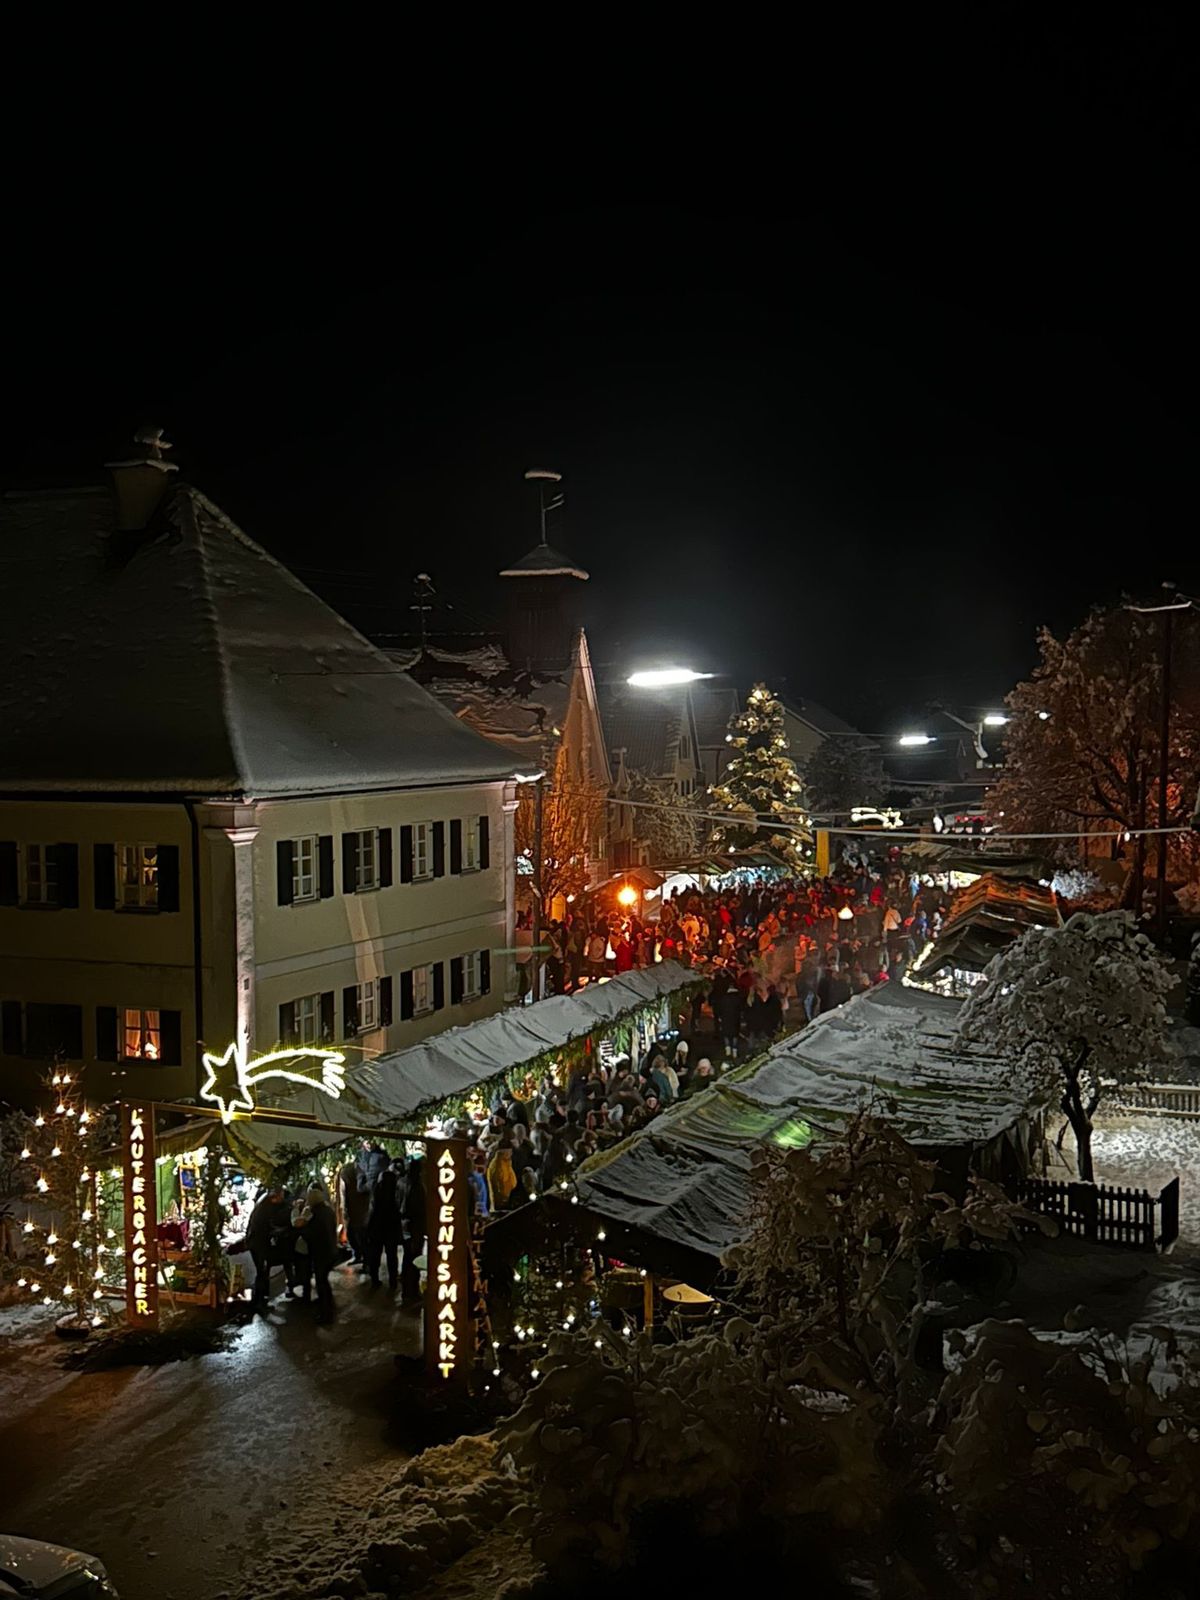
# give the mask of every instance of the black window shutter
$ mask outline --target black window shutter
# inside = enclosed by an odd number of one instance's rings
[[[83,1059],[82,1026],[82,1006],[62,1006],[54,1008],[58,1014],[56,1019],[63,1053],[70,1061],[78,1061]]]
[[[79,905],[78,885],[78,846],[73,843],[59,843],[55,848],[58,876],[58,905],[72,909]]]
[[[445,826],[444,822],[439,821],[432,824],[432,871],[434,877],[442,877],[445,873]]]
[[[5,1055],[18,1056],[22,1054],[22,1031],[21,1006],[19,1001],[7,1000],[0,1002],[0,1047]]]
[[[450,874],[461,874],[463,860],[462,837],[462,820],[457,818],[450,821]]]
[[[400,1012],[401,1020],[408,1020],[412,1018],[414,1013],[413,982],[413,972],[409,970],[400,974]]]
[[[326,991],[321,994],[320,999],[321,1031],[321,1041],[326,1043],[334,1040],[336,1029],[335,1006],[335,991]]]
[[[161,1062],[168,1066],[177,1066],[182,1064],[181,1014],[178,1010],[162,1010],[160,1016]]]
[[[0,842],[0,905],[16,905],[18,899],[17,844],[12,841]]]
[[[479,831],[479,843],[478,856],[480,868],[485,869],[490,866],[489,818],[486,814],[480,816],[478,823]]]
[[[378,881],[380,887],[392,886],[393,874],[392,832],[389,826],[378,829]]]
[[[94,904],[96,909],[114,909],[116,901],[115,892],[115,846],[111,844],[95,844],[93,848],[94,890]]]
[[[391,1026],[393,1019],[393,985],[392,976],[382,976],[379,980],[379,1019],[382,1026]]]
[[[342,991],[343,1001],[343,1036],[349,1038],[357,1034],[359,1027],[358,991],[356,986],[345,986]]]
[[[433,1008],[436,1012],[445,1006],[445,970],[443,962],[439,961],[433,964]]]
[[[98,1060],[115,1062],[118,1058],[117,1041],[117,1011],[115,1007],[101,1006],[96,1009],[96,1056]]]
[[[402,825],[400,829],[400,882],[409,883],[413,878],[413,827],[409,825]]]
[[[179,847],[174,845],[157,844],[158,910],[163,911],[178,911],[180,903],[180,886]]]
[[[479,952],[480,988],[480,993],[484,996],[490,994],[490,969],[491,965],[490,958],[490,950],[484,949]]]
[[[334,895],[333,835],[321,835],[318,840],[319,898],[324,899],[330,898]]]
[[[357,892],[358,887],[357,864],[357,846],[358,834],[351,832],[342,834],[342,893],[349,894]]]
[[[281,1045],[289,1045],[295,1043],[295,1008],[294,1002],[279,1005],[279,1041]]]
[[[457,1004],[462,1001],[464,992],[464,965],[462,957],[455,957],[450,960],[451,984],[451,1004]]]
[[[295,842],[291,840],[279,840],[276,847],[277,865],[277,905],[292,905],[294,898],[294,878]]]

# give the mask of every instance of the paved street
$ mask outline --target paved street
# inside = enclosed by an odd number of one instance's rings
[[[47,1377],[44,1342],[0,1355],[0,1390],[5,1398],[0,1444],[0,1514],[7,1531],[76,1545],[102,1556],[124,1600],[209,1600],[233,1592],[307,1528],[333,1527],[339,1512],[374,1496],[382,1467],[405,1459],[388,1432],[395,1386],[393,1354],[415,1353],[419,1318],[389,1306],[386,1290],[373,1294],[344,1267],[334,1271],[340,1316],[332,1328],[315,1328],[308,1308],[280,1306],[239,1333],[230,1351],[160,1367]]]

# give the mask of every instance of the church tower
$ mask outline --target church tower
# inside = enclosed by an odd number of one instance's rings
[[[582,620],[582,584],[588,580],[588,572],[547,542],[547,518],[563,505],[563,494],[554,487],[561,482],[561,473],[535,468],[525,474],[526,480],[538,483],[541,541],[520,560],[501,570],[499,576],[506,581],[507,595],[508,656],[512,666],[543,672],[559,672],[569,664]]]

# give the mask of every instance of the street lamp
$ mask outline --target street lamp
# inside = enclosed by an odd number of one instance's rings
[[[638,900],[638,891],[632,886],[625,883],[618,892],[617,897],[618,903],[625,907],[632,907]]]
[[[997,712],[989,712],[984,716],[983,720],[984,726],[995,727],[1006,726],[1009,720],[1007,715]]]
[[[692,669],[683,667],[670,667],[633,672],[626,680],[629,686],[637,688],[654,688],[689,684],[695,681],[713,677],[711,673],[696,672]]]
[[[901,747],[915,747],[924,746],[934,742],[934,737],[923,733],[910,733],[899,736],[898,742]]]

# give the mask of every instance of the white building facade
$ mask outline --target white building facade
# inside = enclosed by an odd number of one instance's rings
[[[29,1103],[55,1059],[73,1064],[97,1101],[119,1094],[178,1101],[197,1094],[201,1054],[238,1040],[259,1053],[287,1043],[332,1043],[345,1050],[351,1084],[354,1064],[498,1010],[513,985],[513,817],[518,763],[453,717],[198,494],[151,460],[117,469],[113,488],[0,500],[0,565],[22,611],[0,684],[10,734],[0,757],[0,1098]],[[40,600],[64,570],[73,580],[48,608]]]

